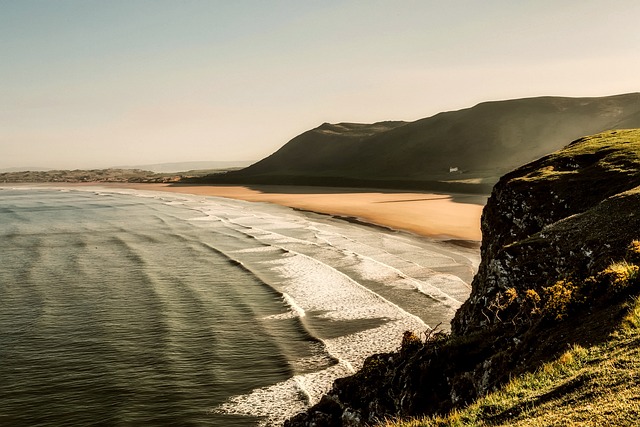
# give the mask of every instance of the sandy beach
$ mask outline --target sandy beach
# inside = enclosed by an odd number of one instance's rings
[[[271,203],[326,214],[359,219],[366,222],[435,238],[481,241],[480,221],[481,213],[486,200],[485,196],[459,194],[451,195],[430,193],[338,188],[284,186],[218,186],[196,185],[144,184],[104,184],[99,185],[147,190],[232,198],[246,201]]]

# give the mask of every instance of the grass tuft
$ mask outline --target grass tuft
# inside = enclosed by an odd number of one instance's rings
[[[640,295],[639,297],[634,298],[630,304],[630,308],[627,314],[624,318],[622,323],[622,327],[623,331],[627,333],[631,333],[636,332],[640,330]]]
[[[568,308],[573,301],[573,297],[577,286],[572,281],[566,280],[559,280],[553,285],[543,289],[546,300],[543,309],[546,315],[556,320],[560,320],[566,317],[568,313]]]
[[[640,269],[637,265],[631,264],[624,260],[622,261],[613,263],[601,273],[603,277],[607,279],[611,288],[615,292],[619,292],[625,289],[634,281],[638,278],[638,273]]]

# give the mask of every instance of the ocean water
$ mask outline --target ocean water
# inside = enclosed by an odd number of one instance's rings
[[[398,349],[404,330],[422,332],[441,323],[443,329],[470,292],[469,284],[479,261],[477,249],[276,206],[217,198],[127,190],[0,187],[0,426],[102,425],[107,426],[274,426],[319,400],[335,378],[352,374],[370,354]]]

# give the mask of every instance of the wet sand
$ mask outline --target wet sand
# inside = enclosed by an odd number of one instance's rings
[[[165,191],[197,195],[223,197],[248,201],[273,203],[294,208],[343,217],[436,238],[481,241],[480,218],[486,196],[458,194],[451,195],[431,193],[339,188],[284,186],[219,186],[197,185],[143,184],[100,184],[105,186],[156,191]]]

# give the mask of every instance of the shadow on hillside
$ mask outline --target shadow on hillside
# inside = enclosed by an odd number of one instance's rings
[[[451,198],[453,202],[459,203],[476,204],[485,205],[489,194],[463,193],[439,191],[400,189],[343,187],[300,186],[278,185],[243,185],[247,188],[264,193],[305,194],[355,194],[371,193],[408,194],[407,199],[376,202],[377,203],[397,203],[436,200]],[[416,197],[416,194],[424,194],[426,197]]]
[[[232,185],[240,185],[258,189],[265,192],[271,192],[270,188],[275,188],[277,192],[282,192],[281,187],[292,187],[300,190],[288,190],[291,194],[300,193],[313,194],[317,193],[372,192],[393,192],[457,194],[489,195],[502,172],[492,169],[491,171],[480,171],[471,175],[461,175],[452,180],[450,176],[443,177],[435,175],[428,179],[407,179],[403,178],[393,179],[379,178],[379,179],[336,176],[275,175],[246,175],[242,171],[211,175],[200,177],[186,177],[179,182],[186,184]]]

